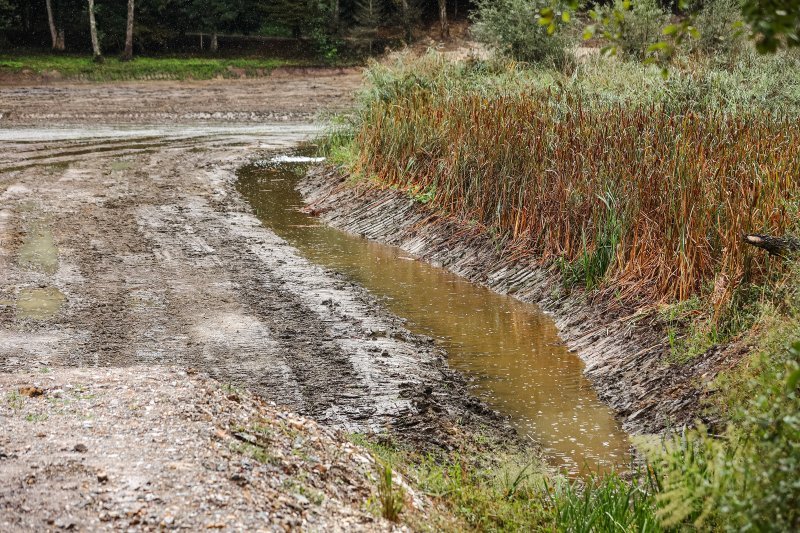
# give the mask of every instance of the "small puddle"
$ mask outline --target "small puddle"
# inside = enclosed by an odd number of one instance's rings
[[[392,312],[407,319],[409,330],[436,338],[449,354],[449,364],[471,379],[474,392],[494,408],[510,417],[518,431],[540,443],[553,463],[573,474],[624,468],[629,459],[629,440],[608,407],[599,400],[589,381],[583,376],[583,362],[563,346],[553,322],[534,305],[526,304],[471,283],[445,270],[411,258],[399,248],[379,244],[326,226],[298,210],[304,205],[300,194],[293,188],[306,166],[290,163],[257,164],[240,169],[237,188],[248,200],[261,221],[296,248],[311,261],[344,273],[382,299]]]
[[[55,274],[58,268],[58,251],[54,241],[52,232],[48,226],[42,221],[35,221],[28,224],[26,235],[18,253],[17,261],[20,267],[26,268],[43,272],[50,275]]]
[[[112,162],[110,167],[112,171],[121,171],[128,170],[134,167],[134,163],[132,161],[124,160],[118,160]]]
[[[29,318],[39,320],[44,320],[52,317],[57,313],[65,301],[65,296],[61,291],[54,287],[46,287],[44,288],[38,288],[24,289],[19,292],[16,302],[16,308],[17,316],[24,318]]]

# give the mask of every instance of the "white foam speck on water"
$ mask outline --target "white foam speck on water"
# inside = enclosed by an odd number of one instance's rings
[[[323,157],[311,157],[291,155],[279,155],[270,159],[270,162],[275,163],[315,163],[324,161],[326,159]]]

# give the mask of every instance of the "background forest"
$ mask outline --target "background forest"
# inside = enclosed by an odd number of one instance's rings
[[[133,45],[135,53],[158,53],[196,51],[201,47],[216,52],[218,35],[306,40],[319,51],[328,53],[344,39],[374,39],[380,35],[410,40],[414,27],[439,20],[441,12],[445,14],[442,34],[447,35],[447,15],[463,18],[473,4],[466,0],[149,0],[94,0],[94,8],[100,49],[116,54],[124,49],[129,6],[134,6]],[[0,44],[15,47],[51,47],[57,50],[90,51],[89,1],[83,0],[0,0]],[[231,40],[233,50],[242,45],[242,39]],[[201,45],[200,34],[206,34]]]

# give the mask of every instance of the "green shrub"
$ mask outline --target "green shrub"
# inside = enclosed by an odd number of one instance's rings
[[[726,56],[739,52],[746,44],[744,32],[742,28],[741,5],[740,0],[708,0],[699,11],[695,20],[695,24],[700,33],[699,38],[693,42],[693,48],[707,54],[721,55]]]
[[[561,68],[567,64],[570,54],[567,39],[563,33],[548,34],[547,28],[538,23],[538,14],[540,9],[552,5],[546,0],[479,0],[473,30],[478,39],[495,46],[505,56],[521,61],[532,63],[545,63]]]
[[[659,507],[656,514],[665,528],[686,524],[706,530],[755,531],[790,531],[800,529],[800,485],[797,474],[800,470],[800,404],[797,385],[800,380],[800,341],[774,354],[766,353],[762,362],[763,370],[745,386],[749,400],[734,413],[733,421],[722,436],[711,435],[703,426],[667,439],[659,445],[640,443],[640,447],[651,456],[663,484],[656,498]]]
[[[633,2],[626,0],[615,0],[612,5],[600,7],[596,11],[596,15],[601,21],[606,34],[611,37],[612,41],[625,56],[635,58],[640,60],[646,57],[648,47],[662,39],[662,30],[667,21],[667,16],[656,0],[637,0]]]

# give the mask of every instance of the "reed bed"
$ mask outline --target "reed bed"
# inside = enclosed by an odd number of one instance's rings
[[[354,171],[430,199],[431,205],[460,220],[479,225],[542,262],[561,263],[566,274],[591,286],[606,283],[622,298],[655,302],[683,300],[710,287],[720,293],[714,302],[722,302],[742,278],[762,275],[768,262],[762,253],[742,244],[741,233],[785,234],[797,223],[800,164],[800,132],[796,118],[758,111],[730,114],[717,111],[677,110],[662,105],[590,104],[568,91],[543,89],[505,91],[457,90],[417,85],[387,98],[375,98],[365,106],[353,141],[358,150]]]

